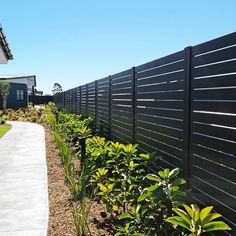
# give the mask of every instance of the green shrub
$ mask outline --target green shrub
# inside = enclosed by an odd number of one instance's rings
[[[87,222],[88,207],[86,204],[86,197],[91,197],[95,200],[101,202],[106,208],[121,223],[116,226],[116,236],[121,235],[156,235],[175,236],[186,235],[186,231],[189,230],[193,236],[199,236],[204,232],[208,232],[214,230],[227,230],[231,229],[225,223],[216,221],[219,223],[210,221],[220,216],[219,214],[211,213],[211,206],[200,211],[196,206],[191,209],[196,212],[193,218],[188,207],[184,205],[187,195],[184,188],[185,180],[179,177],[180,169],[162,169],[157,165],[155,175],[151,170],[155,161],[157,163],[155,154],[146,154],[138,152],[138,145],[129,144],[125,145],[117,142],[108,141],[103,137],[95,136],[98,132],[95,128],[93,118],[57,111],[54,106],[50,105],[48,119],[54,131],[54,137],[61,155],[67,182],[72,194],[75,208],[73,214],[77,230],[79,236],[89,232],[88,221]],[[74,161],[81,161],[81,152],[79,142],[80,137],[86,137],[86,157],[80,165],[75,167]],[[179,208],[183,206],[187,209],[188,214]],[[205,215],[204,221],[201,213]],[[173,216],[174,212],[179,216]],[[198,213],[199,217],[195,218]]]

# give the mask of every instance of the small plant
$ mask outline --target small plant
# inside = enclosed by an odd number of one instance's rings
[[[217,213],[211,213],[211,212],[213,208],[212,206],[205,207],[204,209],[200,210],[198,206],[193,204],[192,204],[190,208],[189,206],[184,204],[183,206],[185,210],[183,210],[179,208],[173,208],[173,210],[178,216],[167,217],[166,221],[174,225],[176,225],[188,230],[190,232],[189,236],[199,236],[206,232],[209,232],[221,230],[231,230],[231,229],[227,224],[222,221],[213,221],[216,219],[220,217],[221,217],[221,215]]]

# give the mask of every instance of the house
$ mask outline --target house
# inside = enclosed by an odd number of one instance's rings
[[[9,48],[4,32],[3,33],[3,29],[0,23],[0,64],[5,64],[9,61],[7,60],[12,60],[13,58],[13,56],[10,49]]]
[[[23,76],[0,76],[0,80],[4,80],[9,82],[10,84],[10,89],[9,94],[7,98],[7,108],[24,108],[28,107],[29,100],[29,96],[35,97],[34,96],[34,91],[36,84],[36,76],[34,75],[27,75]],[[0,109],[2,109],[2,102],[0,97]]]
[[[34,95],[34,89],[36,85],[36,76],[32,75],[28,76],[0,76],[0,81],[3,80],[8,81],[11,85],[8,97],[7,98],[7,108],[13,108],[28,107],[29,95]],[[6,64],[8,61],[13,59],[13,56],[10,49],[1,25],[0,23],[0,64]],[[2,99],[0,95],[0,109],[2,109]]]

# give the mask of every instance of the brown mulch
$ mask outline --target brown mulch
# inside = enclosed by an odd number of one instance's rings
[[[47,160],[48,176],[49,205],[49,219],[48,232],[48,236],[76,236],[76,231],[72,216],[71,209],[69,205],[69,201],[71,196],[69,191],[65,183],[64,171],[60,160],[60,156],[55,144],[53,141],[52,133],[48,127],[44,126],[45,130]]]
[[[69,190],[65,182],[64,172],[63,167],[61,163],[59,152],[53,140],[52,131],[44,124],[45,131],[46,145],[46,152],[48,175],[48,182],[49,204],[49,215],[48,236],[77,236],[75,226],[73,220],[70,204],[71,195]],[[89,223],[91,234],[93,236],[109,236],[114,235],[113,230],[113,225],[110,220],[110,215],[104,212],[104,207],[97,203],[88,201],[89,208]]]

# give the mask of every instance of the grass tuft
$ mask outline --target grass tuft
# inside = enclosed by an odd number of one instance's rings
[[[11,128],[11,126],[9,125],[3,124],[5,125],[0,125],[0,138],[2,138]]]

